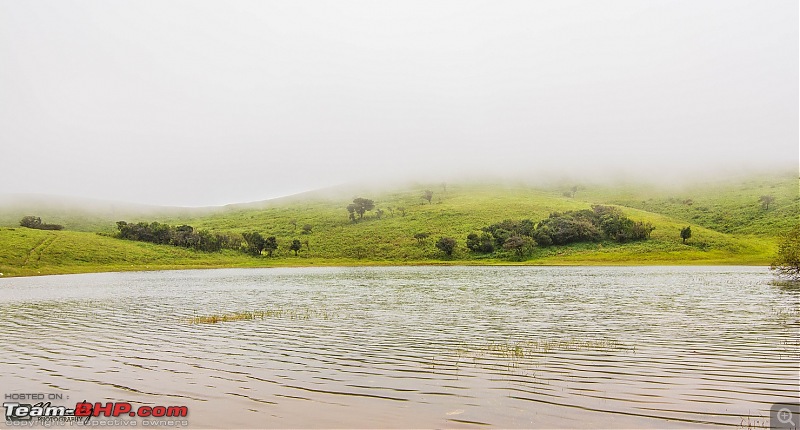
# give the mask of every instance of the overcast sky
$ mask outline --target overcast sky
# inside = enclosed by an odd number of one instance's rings
[[[347,182],[494,174],[517,175],[629,172],[666,177],[718,169],[798,167],[798,0],[578,1],[58,1],[2,0],[0,8],[0,193],[45,193],[168,205],[208,205],[259,200]]]

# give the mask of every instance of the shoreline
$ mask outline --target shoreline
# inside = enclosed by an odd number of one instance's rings
[[[359,267],[450,266],[493,267],[513,266],[518,267],[639,267],[684,266],[690,267],[703,266],[730,266],[767,267],[771,266],[761,261],[724,259],[716,260],[679,260],[647,261],[628,260],[620,261],[602,261],[587,259],[552,261],[526,261],[522,262],[506,261],[488,261],[462,260],[436,261],[364,261],[344,260],[314,260],[303,263],[292,261],[284,265],[282,260],[279,264],[230,264],[167,265],[121,266],[116,265],[83,267],[79,266],[55,266],[39,268],[24,269],[10,273],[3,273],[0,280],[15,278],[83,274],[164,271],[216,269],[263,268],[351,267]]]

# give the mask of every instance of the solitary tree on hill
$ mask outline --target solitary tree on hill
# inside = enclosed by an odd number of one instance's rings
[[[449,257],[453,255],[452,254],[455,249],[457,243],[455,239],[448,237],[442,237],[436,242],[435,246]]]
[[[422,198],[426,200],[431,204],[433,193],[431,190],[425,190],[423,195]]]
[[[684,244],[686,243],[686,240],[690,238],[692,234],[690,226],[681,229],[680,234]]]
[[[565,191],[561,194],[566,197],[574,198],[577,191],[578,191],[579,187],[577,185],[572,187],[569,189],[571,190]]]
[[[278,249],[278,246],[277,241],[275,236],[269,236],[265,241],[264,245],[264,249],[268,252],[268,256],[271,257],[273,256],[273,252]]]
[[[302,249],[302,244],[300,240],[296,239],[295,238],[290,246],[290,250],[294,251],[296,257],[298,255],[298,251]]]
[[[351,220],[355,221],[355,214],[359,214],[359,219],[363,218],[365,212],[370,211],[374,209],[374,201],[372,200],[358,197],[353,200],[353,203],[347,206],[347,209],[350,215]]]
[[[765,210],[769,210],[769,208],[770,204],[774,202],[775,200],[774,196],[770,195],[763,195],[759,197],[759,201],[761,204],[763,209]]]

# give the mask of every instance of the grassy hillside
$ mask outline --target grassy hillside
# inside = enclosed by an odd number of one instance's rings
[[[703,183],[671,189],[661,189],[656,187],[634,186],[607,187],[589,186],[577,193],[576,197],[584,201],[610,203],[662,214],[675,219],[702,226],[719,232],[737,234],[751,234],[773,236],[789,230],[793,224],[798,222],[798,208],[800,204],[800,193],[798,193],[798,178],[792,175],[770,177],[750,178],[735,182],[719,182]],[[759,202],[759,197],[765,195],[773,196],[776,200],[765,210]]]
[[[4,276],[17,276],[108,271],[141,270],[150,270],[180,267],[220,267],[250,265],[255,263],[250,259],[232,251],[221,253],[204,253],[168,246],[159,246],[145,243],[126,241],[93,233],[65,231],[47,231],[22,228],[0,228],[0,272]]]
[[[529,186],[467,185],[410,186],[391,192],[362,191],[331,197],[319,194],[254,204],[230,207],[203,214],[184,213],[167,215],[130,217],[127,221],[155,221],[190,225],[215,232],[238,233],[256,231],[265,236],[276,235],[280,247],[273,258],[248,256],[232,251],[205,253],[169,246],[127,241],[89,232],[32,230],[21,228],[0,228],[0,271],[6,276],[99,271],[202,267],[376,264],[520,264],[502,256],[473,255],[465,246],[466,235],[503,219],[543,219],[552,212],[589,208],[591,204],[616,204],[633,220],[650,222],[656,227],[649,241],[624,244],[609,241],[537,248],[525,264],[768,264],[775,252],[779,235],[798,220],[797,178],[784,176],[731,184],[714,184],[695,188],[685,194],[645,187],[617,187],[583,186],[574,197],[565,197],[561,188],[537,189]],[[373,199],[384,214],[379,220],[373,211],[357,222],[350,222],[345,206],[356,196]],[[445,258],[433,245],[440,236],[455,237],[459,244],[452,258]],[[757,198],[767,192],[777,198],[768,211],[761,208]],[[308,243],[297,257],[287,247],[294,238]],[[678,231],[687,224],[692,226],[693,235],[686,245],[682,243]],[[420,243],[414,237],[414,233],[428,232],[431,237]],[[421,198],[426,188],[434,192],[431,204]],[[304,223],[313,226],[310,234],[301,234]],[[103,225],[112,226],[115,219],[108,218]],[[693,201],[691,205],[683,203],[690,197]],[[399,211],[398,207],[405,207],[405,216]]]

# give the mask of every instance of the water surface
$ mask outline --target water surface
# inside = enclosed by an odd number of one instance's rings
[[[740,267],[393,267],[377,268],[238,269],[73,275],[0,280],[0,328],[3,334],[0,358],[0,387],[6,392],[64,392],[73,400],[120,401],[156,405],[189,405],[191,427],[394,427],[643,428],[752,426],[764,423],[771,403],[798,397],[798,309],[800,290],[772,285],[767,269]],[[191,323],[198,316],[235,314],[255,310],[257,319],[201,324]]]

